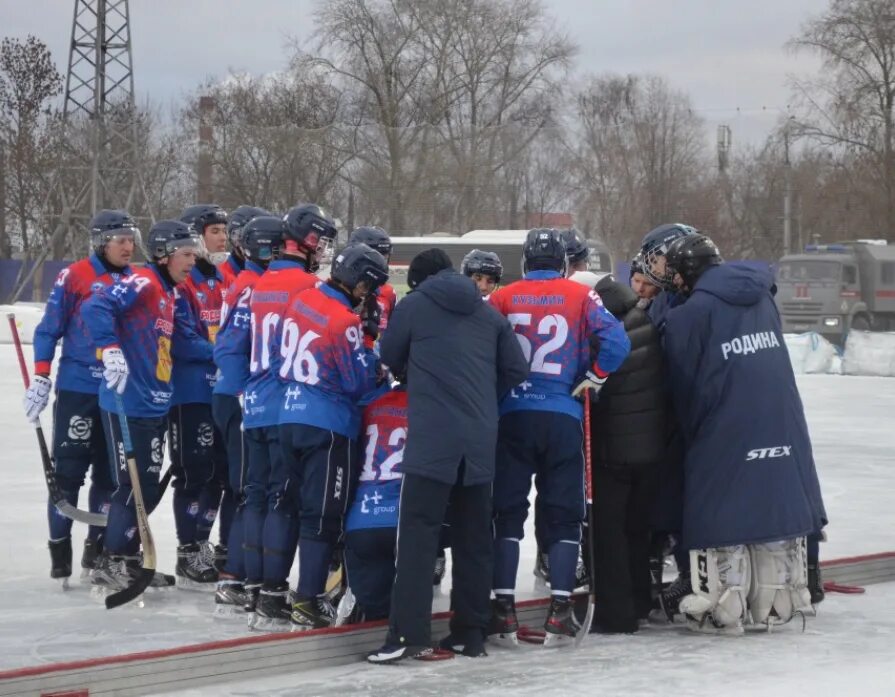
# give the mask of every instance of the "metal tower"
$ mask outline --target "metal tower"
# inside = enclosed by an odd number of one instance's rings
[[[144,190],[137,166],[138,123],[135,104],[129,9],[129,0],[75,0],[62,119],[63,152],[56,167],[44,210],[50,225],[55,226],[52,238],[25,277],[18,279],[14,300],[50,253],[61,247],[79,253],[83,251],[87,225],[93,212],[102,208],[132,208],[136,192]]]

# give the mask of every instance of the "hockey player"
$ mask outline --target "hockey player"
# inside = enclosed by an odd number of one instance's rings
[[[407,391],[403,384],[377,397],[364,409],[359,454],[363,461],[356,492],[345,522],[346,540],[345,560],[350,587],[356,602],[352,617],[355,622],[379,620],[389,617],[391,595],[395,572],[395,555],[401,484],[401,467],[407,434]]]
[[[655,571],[659,607],[669,619],[677,614],[679,602],[689,591],[690,557],[680,544],[683,486],[682,447],[669,396],[668,443],[665,461],[657,470],[657,488],[656,505],[653,515]],[[656,293],[645,286],[642,290],[648,298],[644,303],[651,320],[662,337],[668,312],[684,301],[684,296],[679,293],[667,268],[665,257],[668,247],[677,239],[697,233],[694,227],[680,223],[659,225],[644,236],[639,254],[642,269],[648,283],[659,289]],[[673,553],[678,569],[678,577],[667,587],[662,587],[661,578],[665,555],[669,549]]]
[[[269,211],[259,207],[244,205],[238,207],[229,214],[227,222],[227,237],[230,247],[230,252],[225,262],[219,265],[219,270],[224,277],[225,287],[224,299],[226,304],[222,310],[222,325],[226,314],[227,293],[239,274],[245,268],[245,256],[239,242],[244,225],[254,217],[272,215]]]
[[[118,590],[128,585],[140,566],[136,517],[128,468],[123,460],[124,446],[118,418],[127,418],[146,508],[151,511],[158,502],[165,423],[171,397],[172,360],[172,336],[176,333],[175,312],[176,286],[184,281],[194,267],[199,240],[191,228],[179,221],[167,220],[152,226],[147,241],[148,265],[96,293],[82,304],[82,315],[104,367],[99,399],[111,462],[115,463],[116,489],[112,498],[106,531],[104,554],[92,578],[97,586]],[[174,580],[157,573],[152,585],[167,585]],[[117,408],[120,399],[124,413]]]
[[[225,513],[221,518],[221,547],[213,548],[208,539],[221,502],[221,474],[226,468],[226,455],[222,436],[215,427],[211,411],[211,400],[216,371],[213,359],[213,345],[219,328],[225,281],[217,267],[227,260],[226,214],[219,206],[199,204],[184,209],[180,221],[196,229],[200,242],[196,264],[179,289],[175,312],[183,329],[172,343],[173,369],[172,381],[174,387],[168,421],[170,455],[173,468],[173,510],[178,541],[176,570],[177,584],[181,589],[213,591],[218,574],[216,566],[226,558],[226,536],[232,514],[232,494],[226,497]]]
[[[641,309],[647,309],[651,302],[661,290],[659,286],[652,282],[646,274],[642,255],[638,253],[631,262],[630,275],[630,285],[632,289],[642,302],[640,304]]]
[[[511,322],[530,365],[530,377],[502,400],[498,439],[496,476],[494,483],[495,548],[494,571],[494,620],[491,632],[515,640],[515,583],[532,474],[536,477],[538,492],[543,501],[544,537],[550,564],[551,604],[545,627],[550,644],[558,637],[575,635],[579,628],[571,607],[579,550],[581,527],[585,513],[582,446],[582,404],[575,398],[585,389],[599,389],[609,374],[622,364],[631,346],[622,325],[604,309],[597,293],[565,278],[566,248],[558,231],[551,229],[530,230],[523,248],[524,279],[494,292],[489,301]],[[590,361],[590,343],[593,337],[601,343],[595,361]]]
[[[362,324],[365,336],[365,342],[368,347],[373,348],[378,337],[387,327],[389,318],[397,301],[397,297],[393,287],[386,283],[374,293],[369,296],[361,310]],[[390,257],[392,245],[390,237],[384,229],[376,226],[363,226],[354,230],[349,237],[348,245],[365,244],[380,253],[388,264]]]
[[[589,249],[586,242],[575,228],[571,228],[561,231],[562,240],[566,248],[567,260],[566,276],[570,276],[576,272],[588,270],[588,265]]]
[[[664,336],[671,388],[685,446],[683,544],[690,551],[692,592],[679,603],[691,629],[713,633],[742,634],[745,619],[769,627],[789,621],[795,613],[809,609],[805,536],[820,530],[827,522],[802,405],[783,338],[779,316],[772,296],[773,280],[771,273],[738,263],[724,263],[715,244],[705,235],[689,235],[672,242],[666,252],[666,271],[687,301],[669,312]]]
[[[276,500],[269,489],[271,469],[280,468],[279,413],[285,387],[279,377],[271,371],[271,340],[275,337],[286,309],[290,295],[312,287],[320,280],[313,274],[319,266],[319,260],[326,257],[336,234],[336,229],[331,219],[316,205],[304,204],[292,208],[284,218],[283,241],[279,258],[271,263],[254,287],[249,304],[252,339],[250,348],[249,375],[244,391],[243,423],[248,456],[245,496],[244,541],[247,604],[250,625],[260,629],[288,624],[289,613],[266,614],[267,602],[256,614],[255,606],[265,574],[264,567],[267,563],[285,564],[287,570],[292,566],[298,531],[297,524],[291,532],[291,541],[276,559],[267,560],[263,558],[262,534],[268,509]]]
[[[105,439],[101,424],[98,395],[102,374],[102,367],[80,312],[81,304],[94,293],[105,288],[131,273],[129,265],[139,233],[133,220],[127,212],[118,210],[102,210],[90,222],[92,254],[86,259],[74,263],[60,272],[46,306],[45,314],[34,332],[34,376],[25,396],[24,405],[28,420],[36,421],[48,402],[53,385],[50,374],[57,343],[62,339],[62,350],[57,379],[54,411],[53,458],[56,479],[69,504],[77,505],[79,491],[90,467],[89,511],[96,513],[107,513],[114,488]],[[48,510],[51,577],[65,581],[72,573],[71,520],[64,516],[49,501]],[[102,547],[103,527],[89,526],[80,563],[83,577],[92,571]]]
[[[230,240],[244,259],[244,268],[228,291],[228,296],[231,307],[224,318],[214,346],[214,359],[219,371],[219,376],[213,391],[212,410],[216,425],[224,436],[227,452],[230,486],[236,497],[236,511],[231,525],[226,564],[220,574],[215,599],[215,613],[221,617],[241,613],[245,604],[243,581],[246,576],[243,545],[246,478],[248,463],[247,445],[243,433],[242,407],[239,398],[248,382],[251,345],[251,324],[250,301],[254,285],[278,254],[282,242],[284,226],[281,218],[261,214],[240,226],[238,238]],[[236,211],[230,220],[237,218]]]
[[[331,625],[335,613],[324,593],[334,545],[339,539],[356,475],[355,444],[360,428],[359,399],[375,388],[378,375],[378,360],[372,350],[364,346],[361,322],[355,310],[388,279],[388,267],[382,255],[362,243],[344,248],[334,260],[328,282],[293,295],[285,313],[277,347],[272,349],[271,367],[286,384],[279,415],[281,459],[273,465],[270,478],[275,501],[264,523],[264,579],[257,614],[272,618],[290,618],[294,629],[315,629]],[[296,521],[300,523],[298,590],[290,614],[288,604],[288,579]]]
[[[503,268],[499,257],[496,253],[474,249],[463,258],[461,265],[461,273],[473,279],[483,299],[487,298],[499,285],[502,276]]]

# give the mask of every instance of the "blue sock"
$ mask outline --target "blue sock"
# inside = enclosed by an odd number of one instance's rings
[[[510,595],[514,594],[515,585],[518,568],[520,552],[520,545],[518,540],[507,538],[497,538],[494,542],[494,560],[493,587],[496,593]]]
[[[236,498],[231,490],[228,488],[224,490],[220,506],[219,519],[219,534],[220,544],[225,547],[229,547],[229,538],[237,509]]]
[[[108,516],[112,494],[111,490],[102,489],[92,484],[89,490],[89,511],[95,513],[104,513]],[[87,537],[92,540],[97,540],[103,536],[105,528],[96,526],[89,526]]]
[[[332,546],[328,543],[320,540],[304,539],[299,543],[299,566],[298,595],[309,598],[316,597],[324,592],[332,553]]]
[[[208,540],[220,507],[222,490],[219,484],[214,482],[205,486],[200,493],[198,498],[199,502],[199,516],[197,517],[196,534],[197,541],[204,541]]]
[[[57,540],[70,537],[72,528],[73,521],[61,513],[51,501],[48,501],[47,511],[49,528],[49,539]],[[64,498],[70,505],[77,506],[78,498],[78,491],[63,491]]]
[[[245,556],[243,550],[243,533],[244,529],[243,520],[243,509],[237,510],[230,527],[227,548],[227,560],[223,571],[241,580],[246,578],[246,573]]]
[[[173,497],[173,508],[176,532],[179,544],[189,544],[197,541],[197,522],[200,509],[199,492],[186,492],[175,489]]]
[[[286,582],[294,559],[295,551],[293,531],[295,524],[292,518],[278,511],[269,511],[264,523],[263,538],[263,579],[265,585],[280,585]]]
[[[551,544],[548,551],[551,589],[552,594],[570,594],[574,589],[579,547],[578,541],[559,541]]]
[[[111,505],[104,540],[104,547],[111,554],[119,555],[134,554],[139,550],[139,537],[136,527],[136,515],[134,509],[114,500]]]
[[[263,532],[265,524],[266,511],[260,511],[249,506],[245,506],[242,517],[243,557],[245,568],[245,579],[259,584],[264,577],[263,568]]]

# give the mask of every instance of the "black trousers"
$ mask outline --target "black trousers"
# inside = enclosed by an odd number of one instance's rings
[[[615,470],[595,466],[593,470],[594,543],[592,553],[594,553],[596,605],[595,622],[612,631],[634,631],[638,618],[646,617],[651,609],[651,582],[649,561],[650,545],[650,513],[654,502],[655,488],[653,471]]]
[[[411,646],[428,646],[431,642],[431,620],[433,595],[432,574],[438,550],[442,524],[449,503],[452,515],[451,536],[453,567],[451,601],[454,614],[449,629],[458,637],[469,631],[485,632],[490,618],[490,591],[493,561],[491,483],[472,486],[450,485],[407,472],[403,477],[400,500],[395,583],[393,587],[390,616],[389,642]],[[464,472],[461,465],[458,482]]]

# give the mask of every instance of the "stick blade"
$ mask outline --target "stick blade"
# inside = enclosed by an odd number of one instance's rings
[[[80,522],[92,526],[105,527],[107,524],[107,515],[100,513],[94,513],[82,510],[72,505],[64,500],[54,502],[54,506],[65,516],[74,521]]]
[[[105,598],[105,605],[107,609],[113,609],[131,601],[142,595],[153,579],[156,571],[152,568],[142,567],[139,575],[131,585]]]

